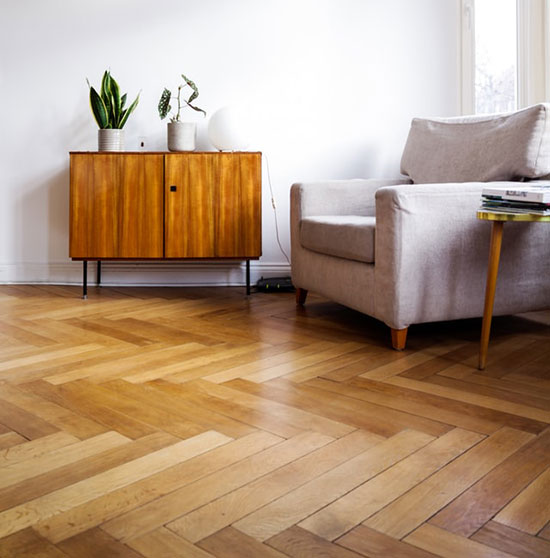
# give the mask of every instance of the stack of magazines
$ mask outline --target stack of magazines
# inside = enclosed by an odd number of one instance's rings
[[[517,183],[512,186],[510,182],[504,183],[494,183],[482,189],[481,211],[496,213],[500,213],[546,215],[550,215],[550,181],[546,180],[545,181],[539,180],[539,181],[527,183]]]

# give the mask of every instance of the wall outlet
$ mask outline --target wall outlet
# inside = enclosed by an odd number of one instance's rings
[[[138,149],[141,151],[145,151],[147,148],[147,137],[145,136],[139,136],[138,139]]]

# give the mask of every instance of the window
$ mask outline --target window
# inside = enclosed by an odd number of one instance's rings
[[[548,24],[546,15],[550,13],[550,0],[461,0],[462,12],[462,114],[507,112],[539,102],[550,100],[549,73],[547,69],[549,57]]]
[[[516,0],[475,0],[475,32],[474,36],[475,52],[475,67],[474,94],[475,112],[479,114],[514,111],[517,106],[517,35]]]

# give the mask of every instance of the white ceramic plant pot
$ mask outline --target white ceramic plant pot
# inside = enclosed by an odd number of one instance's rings
[[[120,129],[98,129],[98,151],[124,151],[124,130]]]
[[[196,144],[196,123],[192,122],[171,122],[167,124],[168,142],[168,149],[171,151],[194,151]]]

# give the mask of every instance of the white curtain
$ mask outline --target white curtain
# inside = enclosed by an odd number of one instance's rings
[[[550,40],[549,36],[550,0],[518,0],[518,107],[520,108],[541,102],[550,102],[550,73],[549,69],[550,57]]]

